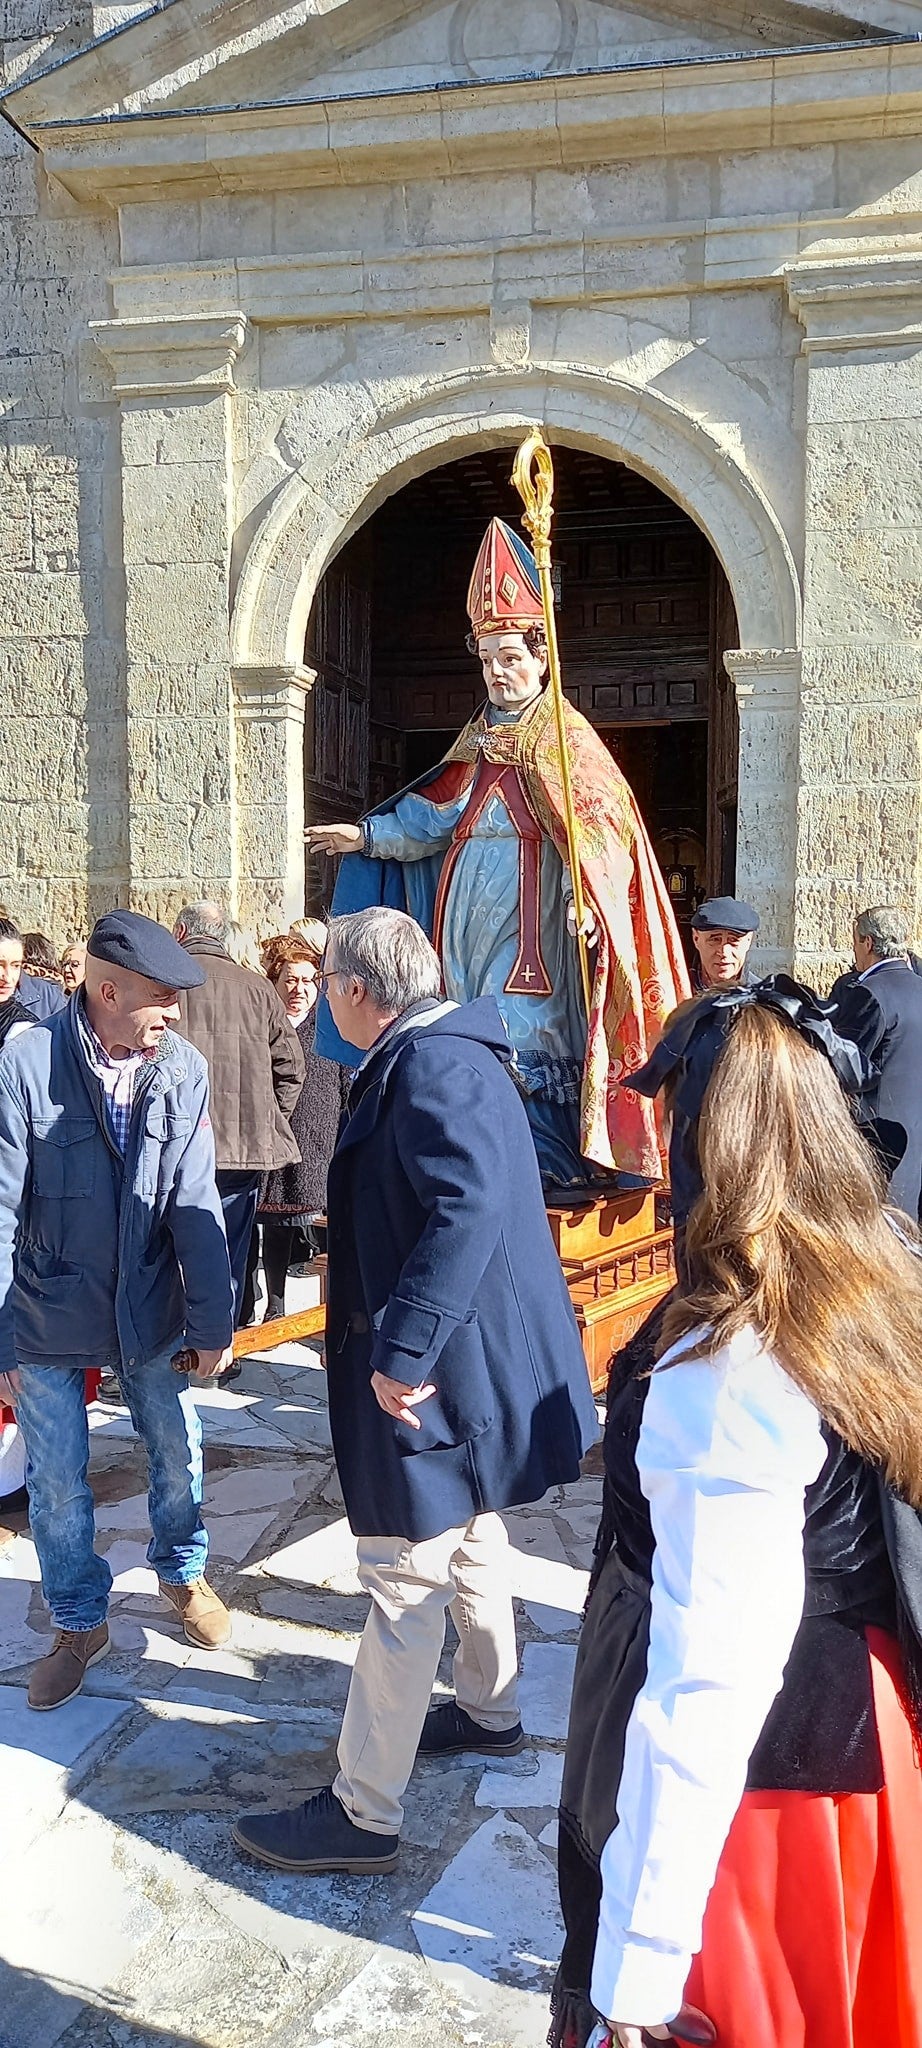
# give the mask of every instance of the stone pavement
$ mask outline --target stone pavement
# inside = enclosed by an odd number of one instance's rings
[[[308,1878],[276,1873],[239,1857],[229,1840],[229,1819],[244,1806],[292,1802],[332,1778],[337,1728],[365,1609],[331,1455],[322,1367],[317,1349],[293,1344],[246,1363],[238,1390],[203,1392],[211,1579],[235,1611],[233,1644],[216,1656],[195,1651],[178,1633],[148,1570],[144,1462],[124,1411],[97,1406],[90,1412],[99,1544],[113,1568],[112,1654],[89,1674],[83,1694],[63,1709],[40,1717],[25,1706],[26,1669],[48,1644],[35,1555],[22,1516],[0,1527],[0,2048],[335,2048],[541,2048],[547,2029],[547,1994],[561,1940],[554,1868],[556,1820],[568,1697],[602,1481],[594,1475],[509,1518],[522,1657],[522,1717],[531,1745],[499,1768],[482,1758],[431,1760],[417,1767],[409,1790],[399,1866],[391,1876]],[[288,1306],[305,1306],[312,1282],[293,1280]],[[450,1643],[438,1683],[450,1688]]]

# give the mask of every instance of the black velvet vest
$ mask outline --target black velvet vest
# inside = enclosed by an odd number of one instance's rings
[[[36,1024],[36,1013],[25,1006],[15,995],[0,1004],[0,1048],[4,1044],[7,1036],[13,1025],[17,1023],[26,1023],[30,1025]]]
[[[870,1624],[896,1634],[895,1588],[881,1513],[878,1476],[824,1424],[828,1453],[822,1472],[806,1494],[804,1544],[806,1587],[804,1614],[786,1668],[784,1681],[751,1758],[747,1784],[751,1790],[795,1790],[834,1793],[880,1790],[883,1780],[872,1698],[870,1665],[864,1630]],[[650,1584],[654,1543],[648,1507],[637,1474],[636,1451],[649,1382],[649,1357],[636,1376],[623,1376],[611,1387],[605,1438],[605,1524],[622,1563],[637,1581]]]

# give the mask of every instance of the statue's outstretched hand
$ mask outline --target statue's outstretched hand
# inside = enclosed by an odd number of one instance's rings
[[[595,914],[589,904],[584,904],[584,912],[582,930],[588,945],[593,948],[598,942],[598,929]],[[567,926],[569,934],[575,938],[578,934],[576,910],[572,897],[568,904],[567,913]]]
[[[317,824],[306,828],[304,836],[308,849],[313,852],[337,855],[360,851],[364,843],[364,836],[361,826],[345,823]]]

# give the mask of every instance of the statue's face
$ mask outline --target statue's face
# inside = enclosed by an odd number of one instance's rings
[[[547,672],[547,655],[543,647],[536,656],[529,649],[522,633],[509,631],[496,634],[485,634],[478,637],[477,649],[490,702],[497,708],[509,710],[521,709],[540,694]]]

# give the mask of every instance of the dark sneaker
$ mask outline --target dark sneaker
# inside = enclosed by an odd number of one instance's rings
[[[284,1297],[270,1295],[267,1300],[266,1308],[263,1318],[264,1324],[283,1318],[285,1313]]]
[[[527,1743],[520,1721],[507,1730],[490,1730],[477,1722],[453,1700],[429,1708],[418,1747],[418,1755],[436,1755],[467,1751],[492,1755],[512,1755],[521,1751]]]
[[[231,1830],[234,1844],[251,1856],[279,1868],[308,1873],[335,1871],[351,1874],[386,1873],[396,1868],[399,1837],[374,1833],[354,1825],[330,1787],[322,1789],[293,1809],[276,1812],[258,1811],[243,1814]]]
[[[99,1661],[108,1653],[110,1643],[108,1627],[105,1622],[90,1630],[59,1630],[56,1634],[52,1651],[34,1667],[29,1682],[28,1705],[35,1710],[46,1711],[61,1706],[81,1691],[87,1667]]]
[[[242,1365],[238,1360],[217,1375],[216,1384],[222,1387],[226,1387],[239,1379],[242,1373]]]

